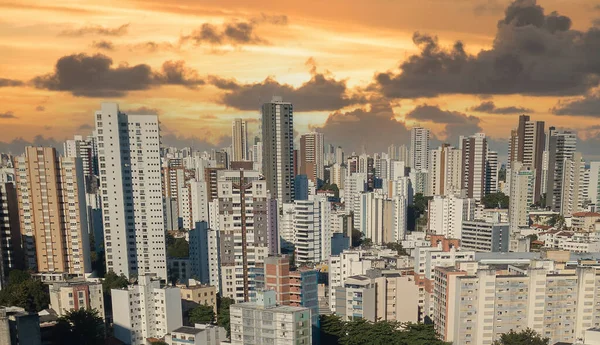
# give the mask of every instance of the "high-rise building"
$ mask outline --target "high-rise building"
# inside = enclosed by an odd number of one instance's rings
[[[442,235],[447,238],[460,239],[462,229],[463,221],[473,220],[475,209],[475,200],[472,198],[464,198],[454,195],[448,196],[435,196],[429,201],[428,214],[428,232],[433,234]]]
[[[27,267],[40,272],[59,272],[80,275],[91,272],[90,248],[83,169],[80,158],[59,157],[55,149],[47,147],[26,147],[25,154],[15,159],[17,191],[21,231],[24,245]]]
[[[587,200],[588,184],[590,180],[586,181],[586,175],[585,162],[580,152],[575,152],[572,158],[567,159],[564,161],[561,199],[560,212],[563,216],[568,217],[572,216],[572,214],[585,210],[584,206]]]
[[[430,151],[430,158],[428,180],[428,195],[448,195],[460,193],[462,185],[461,175],[462,173],[462,154],[461,150],[451,147],[447,143],[438,148]]]
[[[489,151],[489,149],[487,153],[486,166],[486,174],[485,191],[485,195],[496,193],[498,192],[499,166],[498,163],[498,152],[494,151]]]
[[[600,161],[590,162],[589,182],[588,189],[588,197],[591,203],[596,205],[597,207],[600,206]]]
[[[246,121],[240,118],[238,118],[233,120],[232,125],[232,161],[244,161],[249,160],[248,153],[249,152],[248,143],[247,125]]]
[[[530,207],[533,203],[534,186],[535,176],[534,172],[530,166],[524,166],[520,161],[514,161],[508,178],[510,179],[509,210],[509,221],[511,233],[518,233],[520,228],[527,228],[529,225],[529,213]]]
[[[221,277],[221,294],[238,302],[249,301],[254,282],[250,275],[250,271],[258,265],[262,264],[268,255],[275,255],[279,253],[279,237],[277,225],[277,200],[273,199],[267,189],[267,181],[261,179],[261,175],[256,171],[219,171],[219,193],[218,206]]]
[[[487,140],[484,133],[478,133],[473,136],[467,137],[461,137],[462,158],[463,170],[462,174],[463,182],[462,187],[466,192],[466,196],[477,200],[481,200],[485,194],[486,171],[487,154],[488,150]]]
[[[564,168],[564,162],[568,159],[573,159],[577,143],[577,137],[575,133],[567,131],[552,131],[550,135],[548,153],[549,151],[549,159],[547,185],[546,206],[550,207],[554,211],[560,211],[562,199]]]
[[[85,178],[86,191],[89,193],[94,193],[96,188],[94,178],[98,174],[97,157],[97,151],[95,147],[95,141],[94,137],[90,136],[85,139],[79,135],[75,135],[74,139],[65,141],[63,148],[65,157],[81,158],[82,162],[83,171]]]
[[[216,287],[217,291],[220,291],[220,255],[219,239],[220,231],[216,230],[210,229],[206,221],[195,222],[195,228],[189,231],[189,255],[192,276],[203,284],[207,284]]]
[[[325,196],[318,196],[314,195],[307,200],[295,200],[294,205],[295,212],[294,214],[295,260],[299,265],[319,263],[327,259],[331,254],[331,239],[332,235],[329,223],[330,218],[331,204]]]
[[[393,235],[399,231],[394,231],[393,227],[394,223],[394,207],[392,200],[382,193],[374,192],[360,193],[359,209],[360,215],[360,221],[356,223],[357,227],[366,238],[370,238],[374,244],[380,245],[384,243],[391,243],[397,240]]]
[[[96,111],[95,116],[99,162],[100,189],[102,196],[102,209],[104,224],[104,245],[106,252],[106,268],[120,274],[131,276],[147,273],[154,273],[162,279],[167,279],[166,251],[165,246],[165,222],[163,208],[160,149],[160,129],[157,115],[130,115],[120,112],[117,103],[102,103],[100,110]]]
[[[318,180],[324,180],[324,161],[323,152],[324,138],[323,133],[311,132],[300,136],[300,152],[299,169],[298,173],[305,175],[317,185]]]
[[[273,97],[272,102],[263,104],[262,109],[262,114],[263,166],[262,171],[267,182],[267,188],[271,193],[271,195],[281,203],[288,203],[294,200],[294,146],[293,107],[291,103],[282,101],[281,97]]]
[[[479,252],[509,252],[509,223],[500,223],[500,219],[491,220],[480,220],[464,221],[462,225],[461,238],[461,250],[471,250]]]
[[[238,345],[251,343],[258,344],[271,344],[276,345],[299,344],[311,344],[312,340],[311,310],[303,307],[285,306],[277,306],[275,292],[271,290],[257,291],[257,301],[233,304],[230,308],[231,322],[231,344]]]
[[[4,283],[4,278],[8,275],[11,270],[17,269],[24,270],[24,255],[21,240],[21,235],[17,194],[15,186],[13,182],[0,182],[0,257],[2,261],[0,276],[0,281]]]
[[[415,127],[411,129],[410,167],[414,170],[427,170],[429,162],[430,138],[430,130],[426,128],[419,127]]]
[[[511,169],[514,161],[518,161],[522,163],[524,167],[530,167],[535,174],[534,197],[534,203],[540,200],[542,186],[543,154],[546,142],[545,127],[544,121],[531,121],[529,115],[520,115],[518,128],[511,133],[511,138],[509,148],[509,157],[508,168]]]
[[[345,164],[344,156],[344,152],[342,148],[339,145],[335,150],[335,163],[340,164]]]
[[[146,344],[146,338],[162,338],[168,333],[182,326],[182,306],[180,288],[168,286],[161,288],[160,281],[155,274],[140,274],[138,278],[138,284],[129,286],[123,289],[112,289],[111,293],[113,313],[114,337],[126,344],[137,345]]]

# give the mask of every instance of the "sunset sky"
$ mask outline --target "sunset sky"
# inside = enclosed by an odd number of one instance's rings
[[[186,0],[164,1],[123,0],[55,1],[0,1],[0,150],[18,152],[28,143],[55,145],[76,134],[90,134],[94,111],[102,101],[117,101],[123,111],[159,113],[165,144],[206,148],[229,146],[231,121],[238,116],[250,120],[256,130],[260,104],[277,94],[294,103],[296,132],[301,133],[313,129],[324,132],[328,143],[343,146],[346,151],[382,151],[390,145],[407,143],[409,129],[415,125],[430,127],[437,141],[447,141],[456,145],[458,136],[483,131],[491,138],[493,148],[506,157],[506,140],[522,112],[556,127],[578,131],[580,148],[588,160],[600,158],[600,1],[586,0],[413,0],[314,0],[292,1],[256,0]]]

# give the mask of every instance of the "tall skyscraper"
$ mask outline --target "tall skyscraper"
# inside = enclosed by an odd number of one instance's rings
[[[494,193],[498,192],[499,167],[498,164],[498,152],[488,150],[486,158],[486,174],[485,191],[485,195]]]
[[[331,254],[331,239],[332,235],[329,222],[330,218],[331,204],[325,196],[312,196],[307,200],[296,200],[294,218],[295,234],[296,262],[301,265],[306,264],[315,264],[326,260]]]
[[[294,139],[293,126],[293,107],[291,103],[287,102],[283,102],[281,97],[273,97],[272,102],[263,104],[262,111],[263,168],[262,170],[267,182],[267,188],[271,193],[273,197],[281,203],[288,203],[294,200],[294,147],[293,143]]]
[[[573,157],[564,161],[560,212],[563,216],[568,217],[572,216],[573,213],[584,211],[584,207],[587,197],[587,187],[586,183],[589,183],[589,176],[586,182],[586,176],[585,161],[580,152],[574,152]]]
[[[487,153],[488,151],[487,140],[484,133],[478,133],[472,136],[461,138],[462,156],[463,171],[462,176],[463,180],[462,189],[466,190],[467,197],[479,200],[484,197],[485,190]]]
[[[16,189],[13,182],[4,182],[0,181],[0,258],[2,261],[0,276],[0,281],[14,269],[24,270],[24,260],[21,239],[18,202]]]
[[[430,138],[430,130],[426,128],[419,127],[415,127],[411,129],[411,140],[410,163],[410,167],[414,170],[427,170],[429,162]]]
[[[589,182],[588,189],[588,197],[591,203],[596,205],[597,207],[600,206],[600,161],[590,162]]]
[[[28,268],[42,272],[59,272],[80,275],[91,272],[90,247],[86,205],[83,168],[80,158],[59,157],[55,149],[47,147],[26,147],[25,154],[16,158],[15,164],[20,223],[26,258]]]
[[[462,173],[462,151],[447,144],[444,144],[438,148],[430,151],[430,159],[428,181],[429,186],[427,191],[431,195],[448,195],[460,193],[462,185],[461,175]]]
[[[271,197],[267,188],[267,181],[262,180],[259,172],[241,170],[237,171],[219,171],[219,177],[218,222],[219,226],[221,275],[221,294],[238,302],[250,301],[254,280],[251,276],[251,270],[263,263],[265,256],[279,254],[279,237],[277,225],[277,202]]]
[[[248,153],[249,152],[248,143],[247,125],[246,121],[240,118],[238,118],[233,120],[232,127],[232,161],[244,161],[249,160]]]
[[[95,114],[100,176],[100,185],[104,226],[106,258],[106,268],[118,274],[123,274],[129,277],[153,272],[162,279],[167,279],[164,214],[163,209],[160,146],[160,129],[157,115],[128,115],[119,111],[117,103],[102,103],[101,108]]]
[[[299,173],[307,176],[312,181],[317,184],[318,180],[324,180],[324,160],[323,153],[324,137],[322,133],[312,132],[311,133],[303,134],[300,139],[300,156]]]
[[[519,124],[517,130],[511,132],[511,138],[509,142],[509,169],[512,165],[513,161],[519,161],[526,167],[530,167],[535,173],[534,198],[534,202],[539,201],[541,195],[544,151],[546,141],[545,128],[545,122],[541,121],[531,121],[529,115],[521,115],[519,118]]]
[[[550,206],[552,210],[559,212],[561,207],[563,187],[564,165],[565,160],[572,159],[576,150],[577,138],[575,133],[567,131],[552,131],[550,137],[548,150],[549,154],[548,172],[546,202],[546,206]]]
[[[512,167],[510,173],[509,179],[510,191],[509,195],[510,199],[509,210],[509,220],[510,232],[514,234],[519,232],[521,228],[525,228],[529,226],[529,215],[530,205],[533,204],[534,185],[535,177],[534,172],[530,166],[524,166],[520,161],[513,161]]]

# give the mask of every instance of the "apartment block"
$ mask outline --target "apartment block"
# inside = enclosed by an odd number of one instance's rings
[[[498,217],[495,221],[476,220],[463,222],[461,236],[461,250],[470,250],[480,252],[507,252],[509,249],[509,223],[501,223]]]
[[[67,311],[78,310],[82,308],[87,309],[94,309],[98,311],[99,316],[104,319],[105,315],[104,304],[104,297],[101,283],[81,282],[67,282],[63,283],[57,283],[49,285],[50,301],[50,307],[60,316],[65,315]]]
[[[218,345],[222,342],[226,341],[226,332],[223,328],[213,325],[196,324],[195,327],[182,326],[174,330],[164,338],[168,345]]]
[[[24,269],[24,255],[21,240],[20,222],[16,187],[13,182],[0,182],[0,257],[2,261],[0,276],[3,279],[12,269]]]
[[[234,304],[230,308],[231,340],[231,344],[238,345],[254,345],[270,344],[275,345],[304,344],[308,345],[312,343],[311,311],[307,308],[290,306],[277,306],[275,292],[270,290],[257,291],[256,302],[247,302]]]
[[[16,181],[21,233],[23,240],[27,267],[40,272],[62,272],[81,276],[91,271],[90,250],[84,177],[81,159],[70,157],[59,157],[55,148],[43,147],[26,147],[25,154],[15,158]]]
[[[201,305],[206,305],[212,307],[216,316],[217,312],[217,291],[215,286],[206,285],[200,284],[192,280],[193,284],[183,285],[176,285],[180,289],[181,295],[181,299]]]
[[[179,288],[167,286],[161,288],[160,281],[155,274],[138,276],[138,285],[130,285],[124,289],[111,289],[112,300],[114,336],[125,344],[136,345],[144,345],[148,337],[160,338],[182,326],[182,312],[181,293]]]

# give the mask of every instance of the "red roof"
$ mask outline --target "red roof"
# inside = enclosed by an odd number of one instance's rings
[[[600,217],[600,213],[594,212],[580,212],[572,214],[573,217]]]

